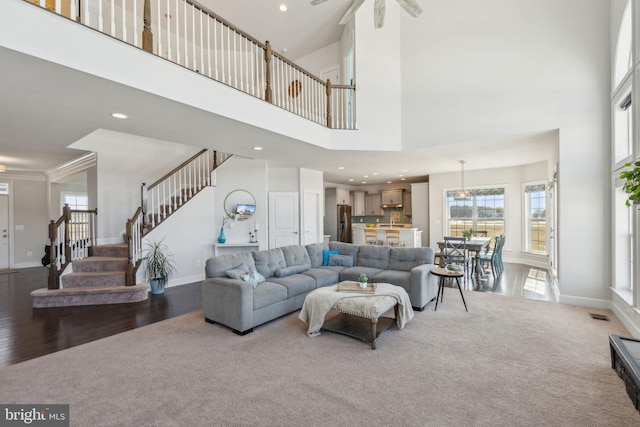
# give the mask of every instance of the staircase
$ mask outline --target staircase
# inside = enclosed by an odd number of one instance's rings
[[[96,216],[98,211],[73,211],[66,206],[60,219],[49,224],[50,247],[55,249],[51,255],[49,285],[48,289],[39,289],[31,292],[33,308],[127,303],[142,301],[148,298],[149,284],[136,284],[136,273],[143,260],[142,238],[195,196],[204,188],[211,185],[211,173],[232,155],[215,151],[203,150],[149,186],[142,184],[141,205],[126,225],[125,244],[97,245],[90,243],[95,241],[94,226],[84,226],[94,220],[77,220],[77,214]],[[71,272],[64,271],[71,263]]]
[[[62,289],[39,289],[31,293],[33,300],[33,307],[38,308],[69,306],[112,304],[136,302],[146,300],[149,284],[126,286],[126,273],[128,261],[128,248],[126,244],[111,245],[93,246],[92,256],[72,261],[72,272],[61,276]]]

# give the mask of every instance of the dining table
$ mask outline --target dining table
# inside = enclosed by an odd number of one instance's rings
[[[485,274],[480,262],[481,253],[488,248],[492,238],[490,237],[473,237],[467,240],[465,244],[467,251],[474,253],[475,261],[475,283],[479,285]],[[441,252],[444,252],[445,246],[445,241],[444,240],[436,242]],[[440,261],[443,265],[445,257],[441,256]]]

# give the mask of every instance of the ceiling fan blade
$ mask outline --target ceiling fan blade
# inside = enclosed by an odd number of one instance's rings
[[[345,13],[339,22],[340,25],[345,25],[353,16],[360,7],[363,4],[364,0],[353,0],[353,3]]]
[[[312,0],[310,3],[310,4],[315,6],[316,5],[320,4],[328,0]]]
[[[381,28],[384,24],[385,12],[385,0],[375,0],[374,9],[374,27],[377,29]]]
[[[410,15],[415,18],[416,17],[422,13],[422,10],[418,3],[414,0],[397,0],[397,1],[402,8]]]

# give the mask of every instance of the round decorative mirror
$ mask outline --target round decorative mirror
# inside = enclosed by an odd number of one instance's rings
[[[256,202],[254,196],[246,190],[234,190],[227,195],[224,202],[224,208],[226,215],[238,221],[248,220],[254,213],[256,208]]]

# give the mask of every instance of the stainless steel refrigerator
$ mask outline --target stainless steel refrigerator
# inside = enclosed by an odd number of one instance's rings
[[[337,240],[343,242],[352,243],[352,210],[351,206],[347,205],[337,205],[337,217],[338,221]]]

